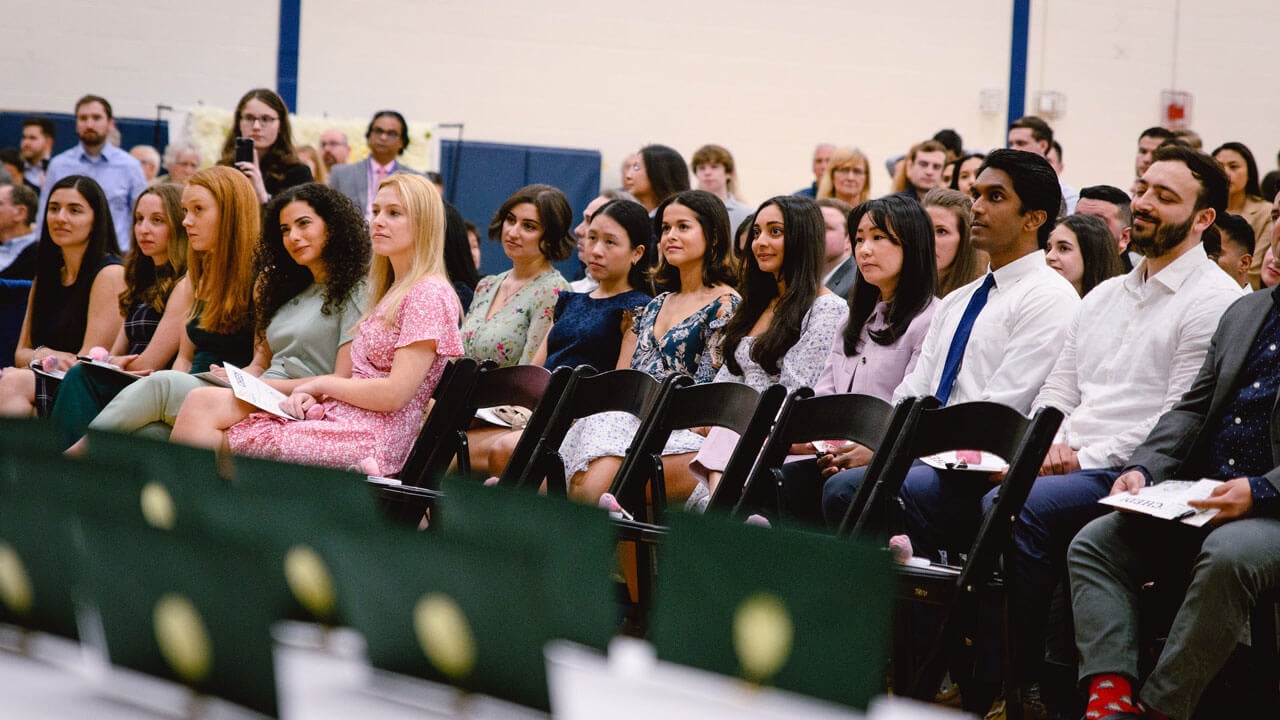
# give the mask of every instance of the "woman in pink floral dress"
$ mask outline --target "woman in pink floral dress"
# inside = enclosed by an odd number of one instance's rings
[[[422,177],[398,173],[383,181],[373,202],[371,228],[374,259],[369,282],[368,312],[359,324],[351,350],[351,377],[324,374],[297,387],[281,404],[282,411],[306,420],[290,421],[259,412],[226,430],[228,444],[233,453],[307,464],[341,467],[357,466],[368,472],[388,474],[398,471],[406,458],[423,419],[425,408],[448,359],[463,355],[457,319],[460,315],[459,303],[445,272],[443,260],[444,212],[437,190]]]

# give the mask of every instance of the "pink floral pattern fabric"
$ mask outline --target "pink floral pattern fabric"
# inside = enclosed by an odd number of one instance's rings
[[[255,413],[226,431],[229,445],[233,453],[297,463],[345,468],[372,457],[383,474],[393,474],[402,467],[420,428],[428,401],[448,361],[464,354],[457,320],[461,311],[455,291],[445,279],[433,277],[421,281],[408,292],[398,309],[394,325],[389,326],[380,319],[385,308],[385,300],[359,326],[351,347],[352,378],[375,378],[388,377],[396,350],[426,340],[435,340],[436,359],[418,391],[404,407],[389,413],[374,412],[332,399],[324,401],[325,416],[319,420],[287,421],[265,412]]]
[[[531,364],[538,348],[553,323],[553,312],[560,292],[571,292],[570,286],[557,270],[551,269],[532,279],[518,291],[490,318],[486,318],[502,283],[510,271],[486,277],[477,285],[470,309],[462,326],[462,339],[466,356],[480,361],[491,360],[503,367],[520,364]]]

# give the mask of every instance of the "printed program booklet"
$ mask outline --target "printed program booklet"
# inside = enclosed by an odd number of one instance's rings
[[[1163,519],[1176,521],[1199,528],[1206,524],[1218,513],[1218,509],[1198,510],[1188,505],[1188,501],[1206,499],[1222,481],[1206,479],[1194,480],[1169,480],[1142,488],[1136,495],[1126,492],[1113,494],[1098,501],[1102,504]]]
[[[280,402],[286,399],[285,395],[254,376],[229,363],[221,363],[228,376],[228,382],[236,397],[243,401],[279,417],[289,420],[299,420],[280,409]]]

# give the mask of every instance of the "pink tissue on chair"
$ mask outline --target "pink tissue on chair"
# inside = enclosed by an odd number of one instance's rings
[[[753,514],[746,518],[745,523],[747,525],[766,528],[771,528],[771,522],[765,517],[758,514]]]
[[[100,346],[94,346],[89,351],[88,356],[93,360],[100,362],[107,362],[110,356],[109,350]]]
[[[598,506],[601,508],[611,512],[622,512],[622,507],[614,495],[610,493],[605,493],[598,499]]]
[[[483,482],[483,486],[489,487],[496,486],[499,482],[499,478],[496,476],[491,476]]]
[[[325,416],[325,409],[323,405],[317,403],[308,408],[305,413],[305,420],[322,420]]]
[[[962,461],[970,465],[977,465],[982,463],[982,452],[975,450],[958,450],[954,452],[958,461]]]
[[[889,548],[894,561],[900,563],[904,563],[913,556],[913,548],[910,540],[907,535],[897,535],[890,538],[889,543]]]
[[[52,372],[57,369],[60,360],[54,355],[45,356],[41,361],[41,367],[47,372]]]

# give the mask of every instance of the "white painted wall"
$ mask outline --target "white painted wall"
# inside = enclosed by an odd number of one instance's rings
[[[275,87],[279,4],[270,0],[216,0],[207,3],[188,0],[0,0],[0,25],[6,29],[4,42],[0,42],[0,65],[5,79],[0,82],[0,109],[72,113],[75,100],[88,92],[108,98],[117,116],[154,118],[157,104],[180,106],[202,103],[231,108],[250,87]],[[1,145],[17,145],[17,138],[1,138]]]
[[[601,2],[562,0],[517,3],[479,0],[303,0],[298,106],[302,114],[361,118],[381,107],[399,108],[412,118],[437,122],[464,121],[467,139],[601,149],[605,184],[616,184],[621,157],[649,141],[672,145],[687,156],[706,141],[724,144],[736,154],[742,193],[750,202],[807,185],[810,148],[819,140],[859,145],[874,163],[873,193],[888,189],[882,161],[945,125],[958,129],[972,149],[1003,143],[1012,0],[913,0],[782,0]],[[1279,143],[1280,95],[1269,82],[1280,3],[1250,0],[1033,0],[1028,94],[1049,89],[1066,95],[1066,113],[1053,121],[1066,151],[1066,180],[1077,186],[1102,182],[1128,187],[1136,134],[1160,119],[1159,91],[1174,85],[1195,94],[1193,123],[1210,147],[1230,138],[1248,143],[1269,170]],[[121,115],[152,117],[156,103],[232,105],[247,88],[274,83],[278,5],[271,0],[121,0],[108,7],[88,0],[0,0],[3,17],[44,17],[48,33],[9,33],[0,48],[0,108],[69,112],[76,96],[92,91],[109,97]],[[996,89],[1002,106],[986,115],[978,110],[983,88]],[[1175,6],[1181,9],[1179,50],[1174,53]]]

